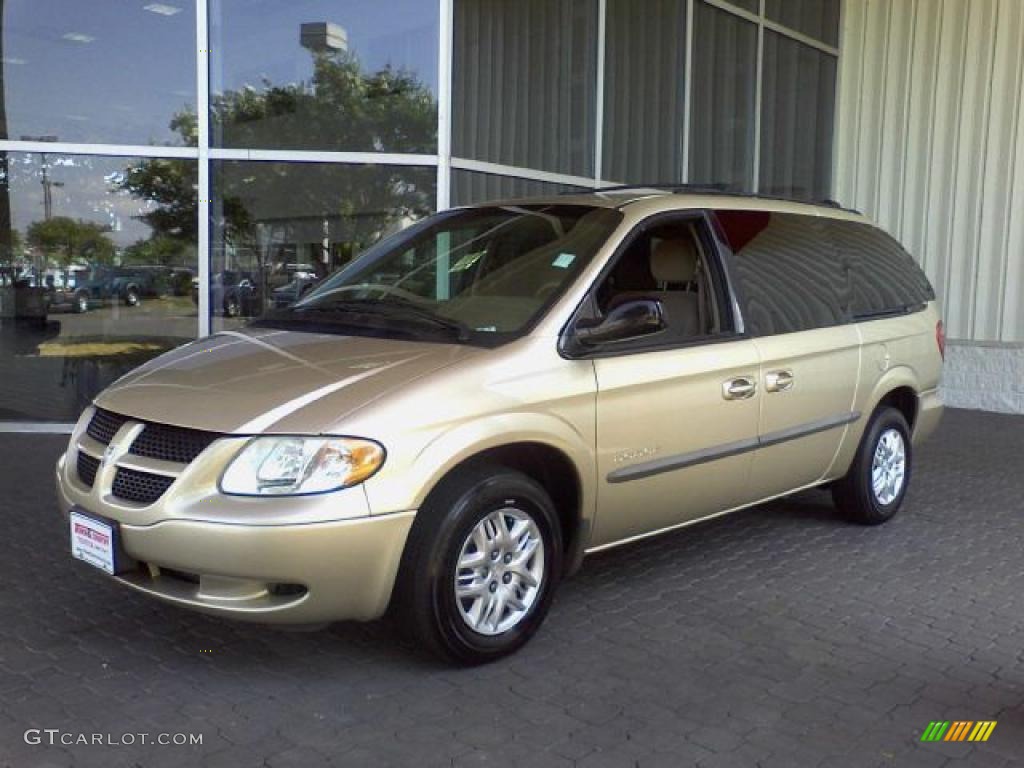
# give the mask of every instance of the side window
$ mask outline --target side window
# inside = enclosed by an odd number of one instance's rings
[[[736,273],[739,283],[739,296],[748,331],[755,336],[789,333],[843,324],[850,320],[851,289],[849,271],[842,256],[828,236],[827,223],[818,217],[762,211],[723,211],[716,212],[721,231],[735,256]]]
[[[720,308],[725,305],[717,265],[709,258],[706,248],[707,239],[700,236],[701,220],[689,217],[680,220],[659,221],[652,225],[643,225],[633,234],[624,251],[619,254],[613,267],[596,289],[594,296],[598,312],[602,317],[615,307],[631,300],[648,298],[661,301],[668,330],[644,342],[662,344],[692,340],[732,329],[731,323],[723,323]]]
[[[922,305],[936,297],[926,276],[914,260],[897,241],[880,229],[865,223],[850,221],[834,220],[829,223],[832,238],[843,257],[850,266],[852,290],[851,312],[855,320],[904,311]]]

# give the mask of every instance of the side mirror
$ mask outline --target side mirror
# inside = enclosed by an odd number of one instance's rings
[[[573,334],[574,340],[583,347],[588,347],[651,335],[662,331],[667,327],[662,302],[652,299],[639,299],[626,302],[610,310],[605,318],[591,324],[576,323]]]

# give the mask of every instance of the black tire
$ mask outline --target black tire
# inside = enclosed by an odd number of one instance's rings
[[[549,609],[561,576],[563,564],[562,534],[556,510],[549,496],[540,485],[523,473],[495,465],[479,465],[456,471],[433,492],[418,514],[406,545],[395,591],[393,611],[402,628],[416,644],[448,660],[467,666],[490,662],[512,653],[525,644],[541,625]],[[535,524],[543,545],[543,570],[532,602],[515,624],[500,633],[484,634],[474,630],[463,616],[455,592],[457,566],[464,544],[479,523],[502,508],[527,515]],[[499,577],[488,575],[483,580],[494,578],[488,589],[493,593]],[[512,608],[502,608],[502,616],[512,617]]]
[[[84,313],[88,311],[89,307],[89,302],[88,295],[84,293],[80,293],[75,295],[74,306],[74,311],[77,313]]]
[[[126,289],[124,297],[124,305],[131,307],[139,306],[140,300],[138,290],[134,287],[130,287]]]
[[[241,307],[238,298],[234,296],[230,296],[225,300],[224,307],[224,315],[231,318],[239,317],[241,314]]]
[[[913,459],[910,430],[906,420],[902,413],[894,407],[884,406],[875,411],[862,439],[848,473],[832,484],[832,495],[837,506],[851,521],[865,525],[878,525],[891,519],[901,507],[911,479]],[[893,430],[898,434],[901,440],[905,458],[902,479],[898,489],[890,499],[887,492],[883,492],[881,500],[875,491],[873,481],[873,461],[881,439]]]

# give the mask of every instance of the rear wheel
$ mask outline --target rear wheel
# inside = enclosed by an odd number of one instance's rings
[[[556,511],[545,490],[525,474],[499,466],[483,466],[457,472],[433,493],[419,513],[408,543],[396,590],[396,608],[405,630],[421,645],[442,656],[465,665],[492,661],[513,652],[529,640],[544,620],[560,578],[562,566],[562,538]]]
[[[125,292],[124,301],[125,305],[132,307],[138,306],[140,299],[137,288],[133,287],[129,287]]]
[[[224,309],[225,316],[233,318],[238,317],[241,313],[241,308],[239,300],[237,296],[230,296],[225,300]]]
[[[77,313],[84,313],[88,311],[89,307],[89,302],[88,295],[84,293],[80,293],[75,296],[74,308]]]
[[[912,453],[909,427],[903,414],[895,408],[886,406],[876,410],[866,431],[847,475],[833,484],[832,493],[837,506],[853,521],[868,525],[875,525],[885,522],[895,515],[902,504],[910,480]]]

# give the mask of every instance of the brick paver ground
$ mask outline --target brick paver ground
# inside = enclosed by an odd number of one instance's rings
[[[71,562],[51,488],[52,466],[65,438],[0,435],[0,766],[323,766],[673,766],[873,766],[1012,765],[1024,752],[1024,418],[950,411],[937,437],[921,448],[905,510],[888,525],[867,529],[843,523],[820,491],[784,500],[591,558],[577,577],[565,583],[544,630],[516,657],[479,669],[451,669],[417,655],[385,624],[342,624],[317,632],[297,633],[218,620],[157,604]],[[105,733],[202,733],[202,746],[52,746],[24,744],[26,728]],[[987,744],[921,744],[918,740],[930,719],[998,720]]]

